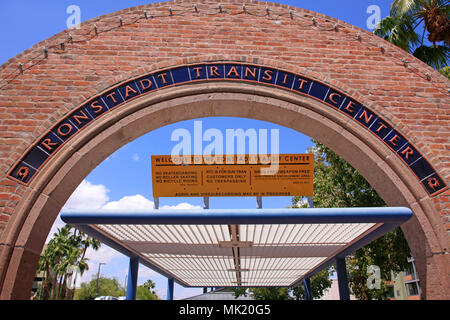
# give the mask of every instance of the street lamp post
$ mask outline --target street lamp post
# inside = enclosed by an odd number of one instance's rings
[[[99,263],[97,276],[96,291],[96,297],[98,296],[98,292],[99,282],[100,271],[101,265],[103,265],[106,263]]]

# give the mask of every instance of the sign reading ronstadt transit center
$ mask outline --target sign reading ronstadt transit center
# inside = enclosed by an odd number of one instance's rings
[[[175,161],[170,155],[158,155],[152,156],[152,171],[153,197],[199,197],[250,196],[313,196],[314,154],[279,154],[278,163],[274,166],[273,156],[231,155],[209,156],[189,156],[182,161]],[[210,161],[214,158],[215,162]]]

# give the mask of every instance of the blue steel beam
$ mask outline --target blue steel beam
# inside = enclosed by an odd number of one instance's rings
[[[173,300],[174,298],[174,279],[172,278],[168,278],[167,296],[167,300]]]
[[[136,300],[137,284],[138,273],[139,265],[139,258],[135,257],[137,258],[130,258],[128,276],[127,283],[126,300]]]
[[[413,215],[410,209],[401,207],[384,207],[380,208],[312,208],[290,209],[240,209],[178,210],[112,210],[90,211],[69,210],[61,212],[61,220],[72,225],[85,224],[163,224],[167,225],[174,224],[285,224],[312,224],[335,223],[404,223]]]
[[[312,300],[311,285],[311,283],[310,278],[305,278],[303,279],[305,291],[305,300]]]
[[[336,261],[336,269],[337,273],[338,281],[339,292],[340,300],[350,300],[350,294],[347,275],[345,258],[337,258]]]

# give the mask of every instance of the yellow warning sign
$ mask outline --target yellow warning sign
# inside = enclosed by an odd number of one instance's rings
[[[243,196],[313,196],[314,154],[281,154],[276,156],[231,155],[173,157],[169,155],[158,155],[152,156],[152,173],[153,197],[225,197],[230,196],[234,197]]]

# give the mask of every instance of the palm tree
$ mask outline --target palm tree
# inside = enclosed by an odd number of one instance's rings
[[[81,276],[84,272],[89,269],[89,266],[87,262],[88,260],[87,258],[83,258],[78,261],[76,265],[77,266]],[[75,288],[71,289],[73,290],[68,289],[66,290],[66,294],[65,299],[68,300],[73,300],[75,292]],[[73,284],[75,284],[77,280],[77,277],[78,273],[75,273],[73,281]]]
[[[400,47],[436,69],[439,69],[447,66],[450,40],[450,23],[449,16],[450,10],[450,0],[394,0],[391,6],[390,15],[384,19],[380,21],[373,33]],[[427,45],[425,39],[427,33],[427,40],[433,44]]]
[[[67,299],[73,299],[74,294],[75,290],[71,290],[67,287],[66,283],[66,279],[72,277],[75,268],[70,268],[76,266],[81,276],[87,270],[89,269],[88,260],[85,256],[87,249],[91,247],[95,250],[98,250],[101,244],[100,241],[86,235],[78,230],[78,233],[75,231],[71,238],[73,245],[77,250],[73,252],[77,255],[73,254],[73,259],[70,260],[70,264],[67,265],[66,272],[66,278],[63,283],[66,288],[64,298]],[[75,276],[74,283],[76,283],[77,272],[75,272]]]
[[[41,299],[72,299],[74,291],[67,287],[67,281],[71,276],[74,270],[73,266],[77,266],[81,274],[88,269],[87,259],[85,256],[87,249],[91,247],[97,251],[101,243],[97,240],[87,236],[83,233],[79,231],[72,232],[72,227],[66,225],[55,232],[53,237],[46,246],[42,254],[39,262],[38,271],[45,271],[46,274],[45,281],[41,288],[42,294]]]
[[[68,246],[66,249],[65,255],[58,266],[58,270],[61,275],[60,278],[58,287],[59,291],[58,295],[60,299],[64,299],[67,294],[67,278],[71,276],[73,272],[73,266],[76,265],[78,259],[80,255],[80,249],[75,246]]]
[[[62,267],[62,263],[64,258],[67,254],[69,243],[69,239],[71,226],[65,225],[64,227],[58,228],[58,232],[54,234],[54,244],[53,251],[52,260],[50,260],[50,264],[53,275],[52,281],[51,296],[51,300],[57,299],[58,287],[58,277],[61,276]]]
[[[450,39],[450,21],[448,17],[449,13],[449,5],[450,1],[446,0],[394,0],[391,9],[391,13],[401,16],[404,15],[409,15],[415,23],[419,24],[424,22],[426,30],[428,31],[428,40],[433,43],[444,41],[449,45]]]
[[[50,287],[51,267],[50,269],[51,261],[55,258],[53,257],[54,251],[54,241],[50,241],[46,246],[40,258],[37,272],[44,272],[44,282],[41,286],[40,293],[40,300],[48,300],[50,296]]]
[[[81,243],[83,247],[82,249],[82,253],[80,259],[81,260],[83,260],[85,257],[86,252],[88,248],[92,247],[93,250],[98,250],[101,244],[102,243],[98,240],[94,238],[88,236],[84,239],[82,239]]]

